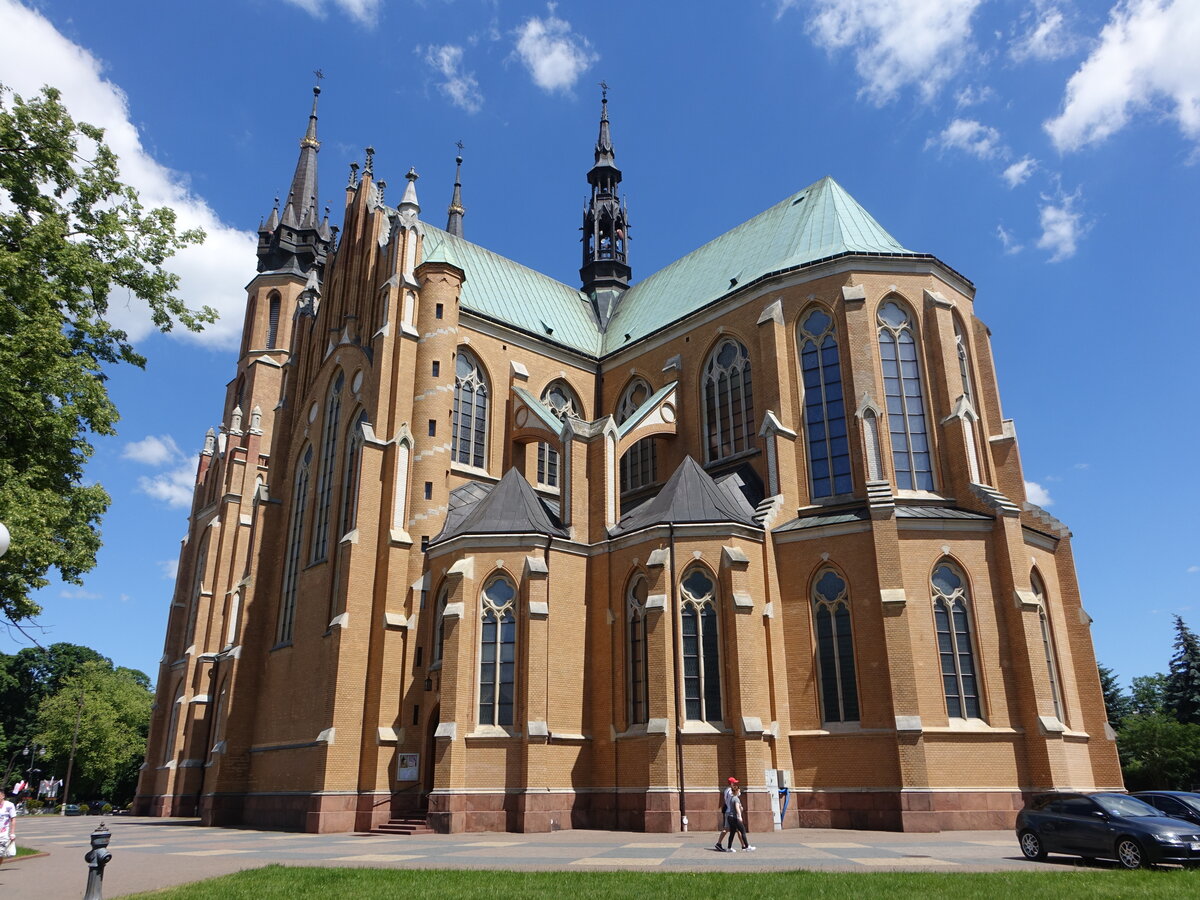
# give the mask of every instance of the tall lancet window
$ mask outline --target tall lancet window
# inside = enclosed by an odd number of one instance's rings
[[[326,404],[319,464],[320,468],[317,485],[312,554],[312,561],[316,562],[327,558],[330,511],[332,501],[342,395],[344,384],[344,374],[339,370],[330,388]]]
[[[639,574],[631,580],[627,593],[626,615],[627,629],[627,687],[629,724],[645,724],[648,719],[648,670],[646,608],[648,589],[647,578]]]
[[[957,568],[948,563],[938,564],[932,576],[934,614],[942,680],[948,716],[952,718],[981,718],[981,708],[972,636],[971,618],[969,610],[970,601],[965,579]]]
[[[495,575],[484,588],[482,595],[482,625],[481,629],[479,725],[511,726],[514,722],[516,647],[515,587],[505,575]]]
[[[362,450],[365,438],[363,427],[368,423],[367,413],[363,410],[355,420],[348,433],[340,524],[340,534],[344,536],[356,527],[362,459]]]
[[[1039,622],[1055,715],[1061,722],[1066,723],[1056,654],[1052,627],[1050,622],[1048,606],[1048,595],[1039,573],[1035,570],[1031,575],[1031,588],[1039,604]]]
[[[815,308],[801,319],[798,338],[805,403],[805,423],[812,492],[812,498],[817,499],[851,492],[853,488],[850,461],[850,454],[836,331],[832,317],[820,308]]]
[[[432,645],[432,663],[437,664],[442,661],[444,650],[444,616],[450,593],[449,582],[443,584],[439,590],[434,609],[434,619]]]
[[[280,293],[273,291],[269,297],[268,325],[265,345],[266,349],[274,349],[277,342],[281,300]]]
[[[313,453],[310,445],[305,450],[296,474],[292,502],[292,511],[289,525],[288,540],[284,561],[281,604],[278,626],[277,639],[279,643],[291,642],[292,637],[302,541],[302,532],[308,498],[311,466]]]
[[[647,437],[637,441],[620,459],[620,489],[622,493],[633,491],[652,485],[657,481],[656,461],[656,446],[654,437]],[[623,392],[619,401],[615,417],[618,424],[622,424],[630,418],[653,393],[649,383],[639,378],[630,383]]]
[[[721,687],[721,654],[716,591],[716,584],[705,569],[696,567],[686,573],[681,582],[682,610],[682,637],[685,713],[687,719],[711,722],[722,722]]]
[[[719,342],[707,359],[703,371],[703,385],[707,459],[711,462],[751,449],[754,437],[754,414],[751,366],[749,354],[745,346],[733,339],[727,338]]]
[[[814,579],[812,598],[814,613],[823,720],[827,722],[850,722],[860,720],[859,712],[850,608],[847,583],[838,573],[831,569],[825,569]]]
[[[580,417],[582,413],[582,407],[575,392],[564,381],[556,380],[546,387],[541,398],[543,404],[560,419],[565,419],[569,416]],[[554,488],[560,487],[560,454],[556,448],[546,442],[538,442],[537,481],[539,485]]]
[[[934,490],[934,486],[922,384],[913,322],[909,312],[895,301],[889,301],[880,308],[878,315],[878,331],[896,487],[900,489]]]
[[[453,414],[451,459],[455,462],[479,468],[486,468],[486,444],[489,392],[487,379],[479,362],[469,351],[460,348],[457,355]]]
[[[974,408],[976,402],[973,391],[968,343],[957,316],[955,316],[953,322],[956,350],[964,394]]]

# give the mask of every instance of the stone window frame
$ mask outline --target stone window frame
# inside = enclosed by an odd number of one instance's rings
[[[345,374],[339,368],[331,379],[326,401],[325,415],[322,425],[322,436],[320,456],[320,468],[317,482],[311,555],[311,563],[321,562],[328,558],[330,516],[333,497],[343,388],[345,387]]]
[[[876,311],[877,338],[891,454],[890,463],[896,489],[903,491],[936,491],[935,467],[930,418],[917,317],[910,304],[898,295],[888,294],[880,303]],[[895,324],[884,318],[885,311],[893,306],[903,314],[903,321]],[[923,451],[914,449],[914,438],[920,438],[926,447]],[[912,363],[914,374],[905,375],[904,362]],[[924,454],[927,468],[919,468],[917,457]],[[910,395],[905,388],[915,382],[916,395]],[[916,401],[919,412],[911,411],[909,401]],[[886,349],[893,348],[894,357],[889,359]],[[911,348],[911,359],[904,359],[904,353]],[[909,483],[900,483],[903,474]],[[898,459],[903,459],[904,466],[898,465]],[[893,392],[892,381],[899,393]]]
[[[478,726],[505,728],[515,726],[517,706],[518,621],[517,612],[519,593],[517,582],[504,571],[491,576],[480,591],[480,649],[478,683],[479,687]],[[505,584],[511,592],[507,598],[499,601],[490,592],[495,586]],[[510,697],[508,704],[503,703],[503,687],[508,684]],[[511,666],[509,679],[504,678],[504,665]],[[505,647],[511,647],[510,660],[505,660]],[[494,630],[494,637],[488,638],[489,625]],[[488,662],[489,648],[494,659]],[[490,674],[487,669],[489,665],[493,667]],[[503,710],[508,705],[507,717]]]
[[[752,361],[748,347],[735,336],[726,334],[720,337],[706,356],[700,375],[704,442],[706,463],[713,463],[733,458],[755,449],[756,430],[754,416]],[[732,345],[736,356],[726,363],[719,361],[723,351]],[[717,405],[726,400],[726,415],[721,415]],[[730,432],[727,438],[722,429],[722,423],[728,424]],[[729,385],[723,395],[722,383]],[[733,426],[735,419],[740,422],[740,426]],[[735,390],[734,375],[738,376]]]
[[[849,582],[845,574],[832,565],[823,565],[811,579],[810,598],[813,610],[814,661],[817,671],[818,700],[823,722],[852,723],[861,722],[861,710],[856,661]],[[826,612],[829,624],[828,648],[822,636],[821,612]],[[836,587],[832,584],[825,584],[830,575],[842,584],[831,596],[828,592]],[[828,681],[831,675],[833,691],[830,697]]]
[[[720,624],[719,582],[716,576],[706,566],[697,563],[688,567],[679,579],[681,627],[680,628],[685,720],[705,722],[715,726],[723,725],[723,692],[722,688],[723,634]],[[697,574],[708,581],[709,589],[703,594],[695,593],[688,585]],[[688,657],[696,658],[696,675],[688,676]],[[689,653],[689,622],[694,626],[694,652]],[[711,708],[712,704],[716,706],[715,714]]]
[[[1053,626],[1049,613],[1048,600],[1048,592],[1043,579],[1036,567],[1031,570],[1030,580],[1031,591],[1038,603],[1039,626],[1045,657],[1055,716],[1062,724],[1067,725],[1066,710],[1063,696],[1059,665]]]
[[[294,624],[297,587],[300,569],[300,555],[302,544],[304,518],[307,510],[308,493],[313,455],[312,444],[306,444],[299,457],[300,464],[297,468],[294,483],[288,541],[285,551],[279,619],[277,630],[277,646],[291,643]]]
[[[655,485],[658,481],[657,464],[657,446],[654,436],[649,436],[639,440],[622,455],[619,462],[619,488],[622,495],[636,492]],[[624,424],[654,393],[654,389],[645,378],[636,375],[624,388],[619,398],[614,418],[618,425]],[[645,391],[644,396],[640,400],[635,398],[636,391]]]
[[[646,618],[649,580],[643,572],[637,571],[630,578],[625,591],[625,606],[626,698],[627,726],[646,725],[649,717],[649,668]]]
[[[796,345],[804,410],[803,417],[810,495],[814,500],[852,494],[854,489],[850,447],[849,418],[846,403],[837,322],[833,312],[822,305],[813,303],[804,309],[796,323]],[[831,434],[831,428],[841,418],[843,451],[835,454],[833,447],[837,436]],[[828,320],[819,332],[811,331],[807,326],[816,313]],[[826,489],[818,487],[817,462],[826,463],[828,473],[822,480],[828,482]],[[805,347],[811,345],[816,365],[811,367],[807,364]],[[821,425],[824,437],[817,441],[812,434],[816,424]],[[832,364],[826,361],[826,352],[831,340],[834,357]],[[815,444],[819,442],[824,444],[825,450],[821,458],[815,454]],[[817,384],[811,386],[807,384],[809,372],[815,373]],[[827,378],[827,371],[836,367],[836,381],[831,377]],[[830,393],[835,386],[838,396],[831,400]],[[844,472],[838,472],[839,462],[844,465]]]
[[[984,701],[976,639],[975,617],[973,613],[969,581],[964,569],[955,561],[945,556],[934,566],[930,576],[931,597],[933,606],[936,650],[939,658],[938,671],[948,719],[984,720]],[[958,579],[958,586],[949,591],[938,585],[936,579],[943,568]],[[946,651],[943,633],[949,637],[950,650]]]
[[[451,444],[451,460],[453,464],[466,466],[479,470],[486,470],[488,463],[488,452],[491,398],[490,379],[482,362],[477,355],[460,345],[455,356],[455,372]],[[467,422],[463,420],[464,398],[464,388],[470,388],[471,403]]]
[[[583,418],[583,405],[578,393],[565,378],[555,378],[546,385],[539,398],[549,411],[563,421],[569,416],[575,418]],[[562,464],[559,452],[554,446],[547,442],[539,441],[537,447],[536,483],[538,487],[558,491],[561,486]],[[562,399],[556,400],[551,396],[554,391],[558,391]]]

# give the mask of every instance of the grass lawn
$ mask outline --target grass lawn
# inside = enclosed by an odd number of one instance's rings
[[[752,873],[541,872],[290,867],[273,865],[192,884],[133,896],[129,900],[287,900],[342,898],[392,900],[399,896],[451,898],[491,898],[506,897],[584,900],[588,898],[670,896],[673,900],[689,898],[841,898],[886,897],[890,900],[925,900],[932,897],[989,900],[999,897],[1044,898],[1177,898],[1200,895],[1200,871],[1111,871],[988,873],[834,873],[805,871]]]

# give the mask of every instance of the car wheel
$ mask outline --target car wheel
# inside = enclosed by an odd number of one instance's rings
[[[1046,856],[1046,851],[1043,843],[1038,835],[1034,831],[1025,830],[1019,836],[1019,841],[1021,849],[1025,857],[1032,860],[1044,860]]]
[[[1126,837],[1119,840],[1116,845],[1116,852],[1117,860],[1124,869],[1138,869],[1147,865],[1144,851],[1136,839]]]

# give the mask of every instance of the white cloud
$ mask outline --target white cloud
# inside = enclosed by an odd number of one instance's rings
[[[1037,243],[1037,247],[1051,251],[1051,262],[1057,262],[1069,258],[1075,254],[1078,242],[1086,230],[1081,213],[1075,208],[1081,192],[1077,191],[1070,195],[1059,195],[1056,199],[1042,195],[1042,205],[1039,211],[1042,234]]]
[[[69,599],[89,600],[93,601],[102,599],[103,595],[80,588],[64,588],[59,593],[59,597]]]
[[[461,46],[447,44],[439,46],[431,45],[424,50],[424,62],[430,66],[444,79],[439,85],[440,90],[457,106],[470,113],[478,112],[482,108],[483,97],[479,89],[478,82],[473,73],[464,71],[462,67],[464,51]]]
[[[966,60],[976,55],[972,42],[971,18],[982,0],[811,0],[814,11],[807,26],[816,43],[830,51],[849,49],[854,50],[856,69],[864,84],[860,93],[879,106],[894,99],[905,87],[916,87],[925,100],[932,99],[946,81],[961,71]],[[784,0],[779,6],[780,14],[798,4],[795,0]]]
[[[1002,142],[1000,133],[997,129],[982,124],[978,121],[960,118],[954,120],[937,136],[927,140],[926,147],[939,147],[943,149],[957,149],[981,159],[1007,156],[1009,152]]]
[[[1030,156],[1027,155],[1020,160],[1007,167],[1002,174],[1011,189],[1024,183],[1033,173],[1037,168],[1038,162]]]
[[[1200,565],[1192,565],[1188,566],[1186,570],[1188,574],[1200,573]]]
[[[1049,491],[1036,482],[1029,481],[1025,481],[1024,484],[1026,494],[1028,501],[1036,505],[1044,508],[1053,505],[1053,500],[1050,495]]]
[[[1074,464],[1074,468],[1078,470],[1085,470],[1090,468],[1090,463],[1084,462]]]
[[[170,560],[161,560],[154,563],[159,569],[164,580],[175,580],[178,572],[178,558]]]
[[[1058,4],[1044,0],[1036,0],[1033,9],[1022,16],[1022,20],[1028,23],[1028,27],[1011,46],[1010,55],[1017,63],[1029,60],[1050,61],[1061,58],[1075,51],[1079,44],[1079,38],[1068,28],[1066,16]]]
[[[122,458],[152,466],[162,466],[180,457],[181,453],[178,446],[170,435],[157,436],[149,435],[141,440],[128,443],[122,451]]]
[[[599,59],[599,55],[593,52],[587,39],[574,33],[569,23],[554,16],[555,4],[548,4],[548,14],[545,18],[531,17],[516,31],[516,53],[529,72],[535,84],[546,92],[570,92],[581,74]]]
[[[339,8],[351,18],[366,26],[372,26],[377,22],[379,13],[383,0],[330,0],[332,4]],[[286,0],[291,4],[304,10],[314,17],[322,19],[326,17],[328,3],[324,0]]]
[[[1193,0],[1123,0],[1111,11],[1110,18],[1100,34],[1098,45],[1068,81],[1061,114],[1043,124],[1059,151],[1072,151],[1103,140],[1125,127],[1134,112],[1155,107],[1175,123],[1186,137],[1200,140],[1200,29],[1200,4]]]
[[[997,235],[1003,245],[1005,253],[1010,255],[1018,253],[1023,249],[1023,245],[1017,241],[1013,234],[1006,229],[1001,225],[997,225]]]
[[[185,460],[173,469],[150,476],[138,477],[138,490],[143,493],[174,508],[188,508],[191,504],[195,487],[196,465],[193,460]]]
[[[137,128],[132,124],[127,98],[120,88],[102,77],[103,64],[83,48],[69,41],[38,13],[10,0],[0,0],[0,81],[28,99],[36,95],[43,84],[52,84],[62,91],[62,99],[75,118],[105,128],[107,142],[118,155],[122,180],[137,188],[146,207],[169,205],[177,211],[179,228],[203,227],[208,236],[203,246],[186,249],[166,265],[181,277],[179,294],[190,307],[211,306],[221,312],[221,319],[198,335],[177,328],[172,334],[212,346],[233,347],[240,335],[245,298],[237,286],[243,283],[256,246],[256,236],[224,224],[204,200],[191,192],[184,177],[159,164],[144,150]],[[113,293],[108,319],[136,342],[154,330],[145,304]]]
[[[978,86],[969,85],[962,88],[955,93],[956,108],[962,109],[981,104],[990,100],[996,96],[995,91],[987,85]]]

